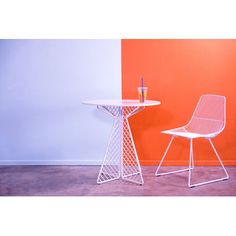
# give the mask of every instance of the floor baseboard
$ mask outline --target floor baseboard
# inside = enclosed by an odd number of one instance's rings
[[[102,164],[102,160],[0,160],[0,165],[100,165]],[[167,166],[187,166],[189,162],[185,161],[167,161],[162,165]],[[195,165],[202,166],[218,166],[220,162],[214,161],[200,161],[195,163]],[[159,161],[147,160],[143,161],[139,161],[141,165],[150,166],[157,166],[159,163]],[[226,166],[236,166],[236,161],[234,160],[227,160],[222,163]]]

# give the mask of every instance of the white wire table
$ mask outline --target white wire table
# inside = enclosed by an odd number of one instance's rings
[[[98,109],[114,117],[114,121],[109,141],[104,159],[97,179],[97,183],[99,184],[115,180],[120,178],[127,181],[142,185],[144,183],[142,175],[142,172],[135,146],[131,131],[128,120],[128,118],[134,115],[142,110],[147,106],[161,105],[159,101],[147,100],[143,103],[141,103],[137,100],[93,100],[91,101],[84,101],[83,104],[92,105],[96,105]]]

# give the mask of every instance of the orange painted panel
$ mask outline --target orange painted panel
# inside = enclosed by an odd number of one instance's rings
[[[122,97],[126,99],[133,99],[138,98],[137,87],[141,85],[141,77],[144,76],[145,86],[149,86],[148,99],[159,100],[163,103],[159,106],[145,108],[145,110],[130,118],[130,123],[137,150],[142,165],[157,165],[164,152],[170,139],[170,136],[159,133],[163,130],[177,127],[186,124],[189,120],[199,99],[202,94],[216,94],[225,95],[227,99],[227,118],[225,130],[217,137],[213,141],[219,154],[226,165],[236,165],[236,40],[126,40],[122,40]],[[189,153],[189,144],[188,140],[181,138],[177,138],[174,142],[169,152],[165,163],[169,165],[182,165],[188,163]],[[196,159],[196,164],[201,165],[214,165],[218,163],[210,144],[204,139],[194,140],[194,155]]]

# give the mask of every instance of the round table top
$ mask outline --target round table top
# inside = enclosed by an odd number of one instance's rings
[[[147,100],[143,103],[139,102],[139,100],[132,99],[126,100],[128,99],[124,99],[120,100],[96,100],[84,101],[83,104],[92,105],[109,106],[129,107],[142,107],[149,106],[160,105],[161,103],[160,101],[148,100]]]

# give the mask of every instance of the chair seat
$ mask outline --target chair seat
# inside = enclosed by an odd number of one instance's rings
[[[185,127],[181,127],[177,128],[169,130],[161,131],[161,133],[168,134],[176,136],[177,136],[188,138],[192,138],[190,139],[197,138],[211,138],[215,136],[216,134],[217,133],[202,134],[191,132],[185,129]]]

